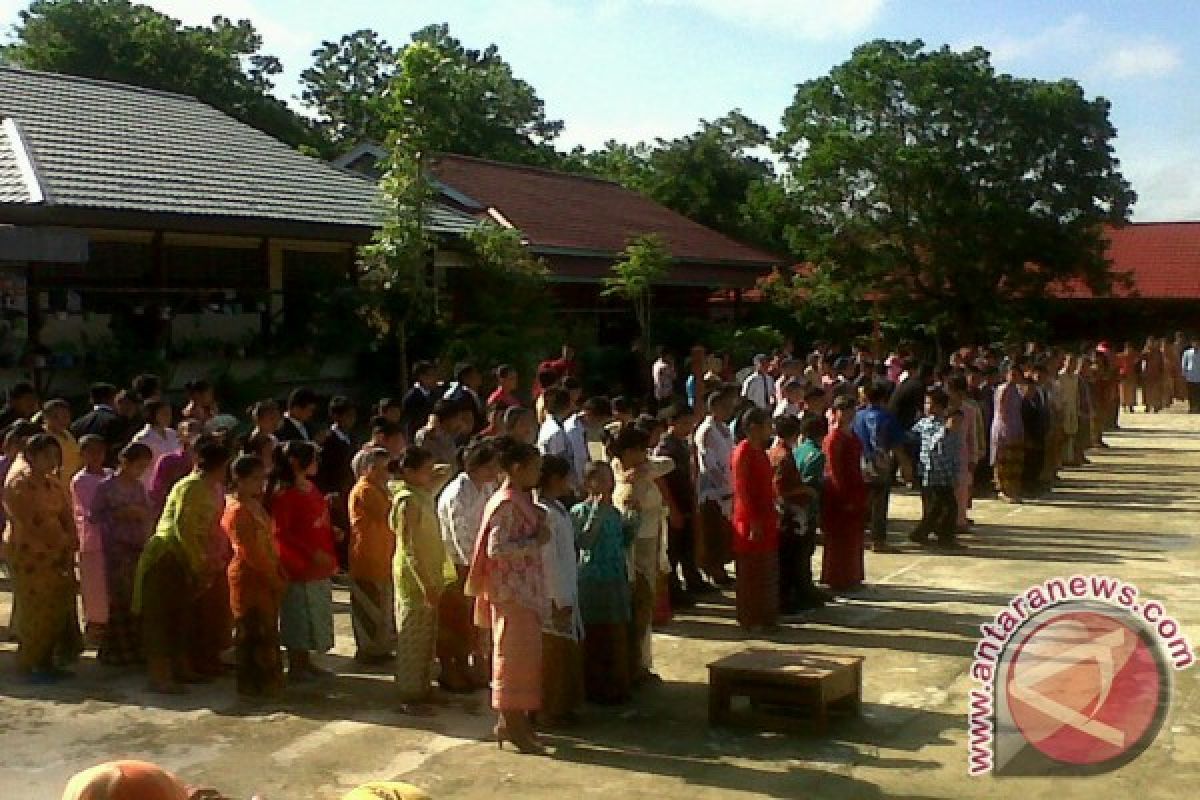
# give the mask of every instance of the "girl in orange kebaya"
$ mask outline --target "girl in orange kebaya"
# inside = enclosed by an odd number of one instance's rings
[[[285,581],[272,535],[272,520],[262,504],[266,478],[265,466],[258,457],[242,455],[232,465],[234,491],[222,519],[222,527],[234,546],[234,555],[228,569],[231,603],[234,617],[238,692],[245,695],[274,695],[283,687],[283,676],[279,648],[278,616]]]

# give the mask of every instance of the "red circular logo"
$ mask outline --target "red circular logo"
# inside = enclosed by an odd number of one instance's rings
[[[1059,612],[1037,626],[1015,651],[1007,671],[1005,687],[1013,720],[1027,742],[1052,760],[1071,765],[1098,765],[1119,758],[1142,743],[1159,713],[1159,702],[1165,679],[1155,652],[1137,628],[1114,615],[1088,609]]]

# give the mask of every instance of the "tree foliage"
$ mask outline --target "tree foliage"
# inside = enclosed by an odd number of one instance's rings
[[[605,279],[604,296],[620,296],[630,303],[640,331],[643,343],[651,342],[652,305],[654,286],[666,276],[670,268],[672,257],[666,242],[657,234],[645,234],[632,238],[622,253],[620,259],[611,267],[612,275]]]
[[[474,262],[471,266],[447,271],[447,292],[454,300],[454,317],[443,352],[452,360],[486,364],[506,363],[515,366],[523,376],[532,376],[547,342],[561,340],[553,303],[548,298],[546,283],[548,271],[544,261],[532,255],[518,231],[491,224],[478,226],[467,233],[467,239]]]
[[[262,39],[250,21],[215,16],[210,26],[184,26],[177,20],[148,7],[125,0],[35,0],[19,16],[14,43],[4,49],[5,59],[27,68],[101,79],[190,95],[294,146],[317,143],[310,126],[271,93],[282,66],[277,58],[261,52]]]
[[[433,258],[438,242],[426,224],[435,199],[435,192],[427,176],[420,129],[394,134],[388,165],[379,185],[383,202],[382,223],[371,244],[360,249],[361,281],[368,299],[363,311],[372,327],[385,339],[390,339],[400,357],[399,370],[404,377],[408,374],[407,354],[410,325],[436,320],[437,307],[433,267]]]
[[[773,179],[773,166],[765,157],[765,150],[770,140],[768,130],[737,109],[712,122],[702,120],[698,132],[670,141],[659,140],[658,146],[649,157],[649,175],[645,182],[645,191],[650,197],[700,223],[738,238],[751,238],[752,231],[747,219],[746,204],[753,188]]]
[[[555,164],[558,155],[552,144],[561,132],[564,124],[547,118],[544,103],[530,84],[514,76],[511,66],[502,58],[494,44],[481,51],[465,48],[459,40],[451,36],[446,25],[436,25],[419,30],[399,55],[396,74],[388,85],[383,121],[388,130],[397,130],[413,124],[421,124],[427,152],[446,152],[492,159],[535,164]]]
[[[774,198],[790,244],[816,266],[822,285],[804,285],[861,305],[869,292],[883,313],[920,320],[939,336],[975,337],[1008,314],[1016,314],[1058,282],[1077,280],[1103,294],[1115,281],[1105,257],[1104,226],[1125,222],[1135,197],[1121,173],[1111,145],[1115,136],[1106,99],[1087,99],[1077,82],[1025,80],[994,72],[987,51],[927,50],[922,42],[875,41],[857,48],[849,60],[824,77],[800,84],[777,145],[788,167],[784,192]]]
[[[438,150],[446,129],[442,106],[430,107],[425,98],[405,91],[390,91],[385,98],[384,116],[402,122],[391,129],[388,161],[380,186],[384,210],[383,224],[370,245],[362,250],[361,267],[370,300],[365,310],[377,332],[391,339],[401,357],[400,371],[406,375],[410,326],[421,323],[438,325],[446,321],[436,279],[434,256],[440,242],[427,224],[437,196],[428,168],[428,161]],[[482,222],[464,238],[473,263],[470,267],[476,288],[484,285],[490,293],[472,314],[473,322],[482,324],[478,333],[494,338],[498,330],[519,331],[524,304],[513,299],[542,295],[546,266],[530,254],[518,231]],[[401,53],[395,83],[403,87],[411,76],[431,74],[427,67],[442,68],[447,64],[433,45],[415,42]]]
[[[628,144],[609,139],[600,149],[590,151],[579,145],[564,157],[562,167],[567,170],[605,178],[637,192],[646,193],[651,177],[652,170],[650,158],[654,148],[646,143]]]
[[[774,184],[774,169],[767,157],[771,139],[768,130],[736,109],[714,121],[701,120],[697,132],[671,140],[659,138],[653,145],[642,142],[631,145],[608,140],[602,148],[593,151],[577,148],[565,156],[563,168],[604,177],[642,194],[696,221],[734,237],[766,245],[777,243],[768,221],[757,215],[752,203],[754,196]]]
[[[337,42],[325,41],[312,54],[315,62],[300,75],[303,86],[301,100],[318,114],[318,126],[337,151],[344,151],[365,140],[383,141],[387,140],[387,131],[381,109],[384,93],[394,75],[397,55],[393,47],[373,30],[363,29],[342,36]]]

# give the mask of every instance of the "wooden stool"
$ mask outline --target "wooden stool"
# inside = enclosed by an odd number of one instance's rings
[[[735,696],[748,698],[752,704],[811,710],[817,732],[827,731],[830,708],[857,714],[861,707],[862,667],[863,657],[835,655],[810,651],[749,649],[709,664],[709,721],[713,726],[732,722],[731,700]]]

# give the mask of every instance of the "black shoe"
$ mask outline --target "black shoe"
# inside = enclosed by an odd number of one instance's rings
[[[835,596],[834,593],[816,586],[812,586],[799,592],[798,597],[798,604],[802,608],[807,604],[817,603],[812,607],[817,607],[833,601]]]
[[[813,594],[802,597],[793,605],[792,610],[788,613],[795,613],[822,608],[826,605],[826,600],[816,593]]]
[[[364,666],[380,666],[391,663],[395,660],[394,654],[366,655],[368,654],[355,654],[354,661],[358,664]]]
[[[682,591],[677,594],[672,593],[670,596],[670,604],[673,609],[685,609],[694,608],[697,603],[696,599],[687,593]]]

